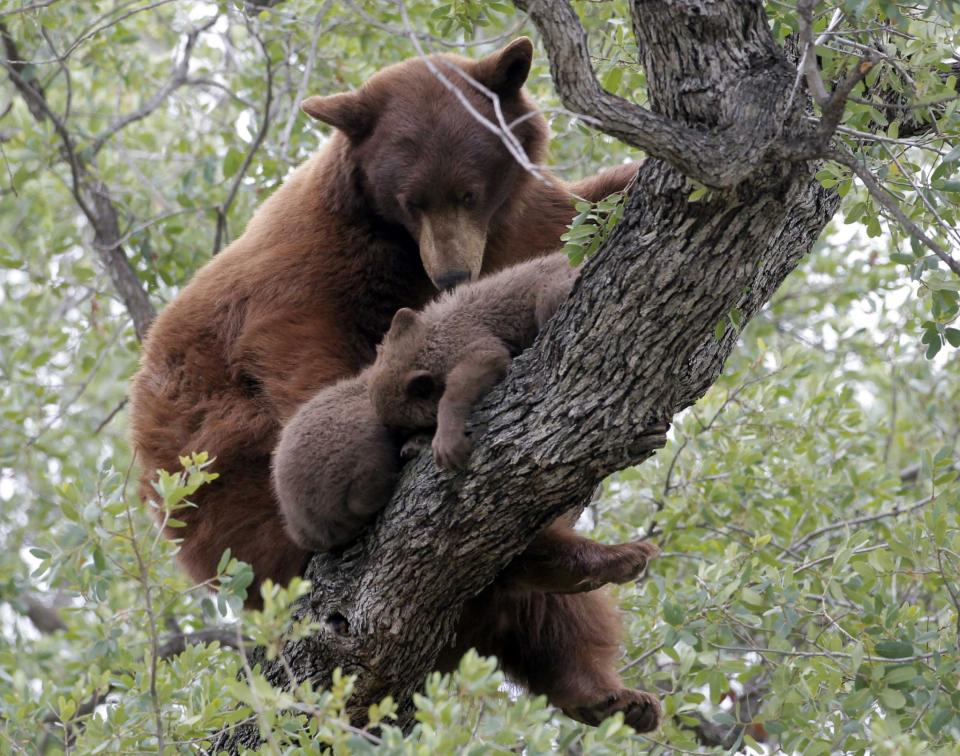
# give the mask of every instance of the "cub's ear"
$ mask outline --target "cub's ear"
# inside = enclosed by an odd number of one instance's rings
[[[435,393],[437,384],[433,377],[428,371],[420,370],[416,370],[408,373],[405,379],[405,392],[408,398],[415,399],[430,399]]]
[[[300,107],[306,114],[343,132],[352,139],[361,139],[369,133],[375,123],[375,117],[372,109],[359,92],[349,92],[327,96],[312,96],[302,101]]]
[[[395,338],[400,336],[409,331],[417,325],[419,321],[419,317],[416,311],[409,308],[400,308],[394,315],[388,334],[389,338]]]
[[[533,51],[533,44],[529,37],[520,37],[499,50],[477,61],[474,71],[474,78],[498,95],[509,96],[519,91],[528,77],[532,61]]]

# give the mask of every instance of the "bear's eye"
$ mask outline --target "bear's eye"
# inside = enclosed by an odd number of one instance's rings
[[[435,391],[437,385],[433,377],[429,373],[423,372],[419,372],[410,376],[406,387],[406,391],[409,398],[414,399],[427,399],[431,398]]]
[[[400,203],[408,213],[414,214],[422,212],[425,208],[423,201],[412,199],[402,196],[400,198]]]
[[[462,195],[460,199],[460,203],[464,208],[469,209],[473,208],[476,203],[476,196],[471,192],[467,192]]]

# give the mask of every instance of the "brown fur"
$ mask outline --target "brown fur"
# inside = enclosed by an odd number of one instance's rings
[[[621,582],[635,578],[658,551],[651,544],[640,542],[607,547],[572,532],[568,518],[562,517],[539,534],[524,553],[515,559],[495,584],[466,604],[454,643],[440,656],[439,667],[445,670],[453,669],[465,650],[476,648],[481,654],[496,655],[508,675],[533,693],[546,695],[550,702],[578,721],[595,726],[617,711],[622,711],[627,724],[642,733],[657,728],[662,713],[656,695],[624,687],[617,670],[621,630],[618,613],[605,590],[593,590],[606,581]]]
[[[541,532],[521,555],[512,562],[493,587],[466,605],[456,644],[443,655],[440,663],[450,667],[470,646],[499,658],[508,673],[535,693],[543,693],[570,716],[589,724],[597,724],[615,711],[622,711],[628,723],[640,732],[654,729],[659,721],[659,705],[654,695],[624,688],[615,667],[620,630],[616,611],[600,588],[609,582],[623,583],[635,580],[658,550],[646,541],[607,546],[575,534],[568,518],[563,516]],[[473,405],[505,375],[512,357],[529,346],[569,293],[577,274],[561,252],[505,269],[476,283],[460,286],[418,312],[399,310],[371,368],[365,371],[374,408],[384,423],[407,434],[437,426],[432,447],[438,466],[462,468],[471,450],[464,428]]]
[[[655,694],[624,688],[617,671],[620,629],[617,613],[605,591],[568,594],[509,591],[498,583],[466,604],[456,641],[440,658],[440,669],[453,669],[463,653],[472,647],[482,654],[497,656],[508,675],[535,694],[542,694],[572,718],[594,726],[618,711],[623,712],[626,723],[639,732],[646,732],[657,728],[662,712]]]
[[[282,584],[303,570],[309,555],[287,536],[270,483],[270,457],[282,425],[316,390],[356,373],[373,360],[375,347],[399,307],[421,307],[436,291],[419,255],[417,217],[401,217],[399,198],[431,194],[427,201],[447,208],[463,197],[459,183],[474,180],[481,194],[475,201],[476,217],[487,222],[482,273],[553,250],[573,213],[567,187],[553,179],[545,186],[519,170],[498,140],[475,121],[419,60],[410,60],[380,71],[357,93],[339,96],[339,106],[314,102],[313,114],[342,127],[262,205],[240,237],[204,267],[156,319],[143,346],[140,368],[131,385],[131,440],[142,470],[140,491],[144,498],[156,496],[150,484],[158,468],[179,469],[179,457],[192,451],[210,451],[221,478],[195,494],[196,508],[177,513],[187,527],[166,532],[169,537],[183,538],[178,560],[198,583],[212,578],[224,548],[251,564],[258,581],[268,577]],[[503,107],[508,120],[533,108],[518,84],[530,46],[521,43],[504,59],[501,51],[479,61],[442,57],[493,83],[500,82]],[[531,159],[541,161],[546,147],[546,122],[538,116],[527,119],[518,133]],[[630,168],[618,167],[599,183],[603,191],[629,179]],[[470,88],[466,95],[491,118],[493,108]],[[454,259],[446,270],[442,264],[432,273],[438,280],[458,272]],[[595,179],[569,189],[583,196],[598,188]],[[248,605],[258,604],[257,583],[253,584]],[[445,251],[454,254],[455,238]]]
[[[442,467],[462,468],[471,449],[464,428],[472,406],[504,376],[512,357],[531,345],[539,331],[567,296],[577,275],[563,253],[555,253],[502,270],[478,283],[458,287],[418,312],[405,308],[398,311],[380,348],[369,378],[372,403],[384,424],[410,432],[437,426],[433,442],[435,460]]]
[[[299,547],[313,551],[331,551],[345,546],[356,538],[376,513],[386,505],[393,491],[401,466],[399,441],[382,424],[372,408],[367,391],[367,370],[355,378],[341,381],[319,392],[301,407],[283,430],[273,458],[274,486],[288,534]]]

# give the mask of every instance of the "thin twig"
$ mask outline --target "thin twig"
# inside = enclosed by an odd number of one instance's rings
[[[264,141],[270,124],[273,95],[274,72],[268,49],[264,41],[248,21],[248,29],[251,35],[257,40],[263,54],[266,70],[266,91],[261,124],[250,148],[247,152],[233,182],[230,190],[224,203],[217,208],[217,223],[213,251],[214,256],[218,253],[227,236],[227,215],[254,156]]]
[[[17,58],[9,59],[8,62],[21,64],[42,65],[56,63],[61,63],[71,56],[76,49],[86,41],[99,33],[136,14],[154,9],[178,0],[158,0],[148,5],[135,8],[111,19],[102,25],[96,26],[99,21],[107,18],[111,13],[115,13],[119,8],[112,9],[98,18],[68,46],[62,56],[47,59],[29,60]],[[127,3],[127,7],[133,3]]]
[[[830,651],[820,651],[814,652],[808,651],[786,650],[722,645],[710,642],[713,647],[722,650],[750,653],[755,653],[762,656],[768,654],[772,655],[807,658],[837,657],[847,659],[855,658],[853,654]],[[933,652],[904,657],[890,658],[868,655],[864,655],[860,658],[864,661],[880,663],[900,664],[924,660],[935,656]]]
[[[13,9],[0,11],[0,18],[11,15],[42,9],[51,6],[60,0],[40,0],[39,2]]]
[[[898,506],[890,510],[876,514],[840,521],[823,526],[813,531],[791,545],[789,549],[797,549],[824,534],[836,530],[855,526],[891,517],[896,517],[911,513],[928,505],[937,499],[934,494],[907,507]]]
[[[220,15],[215,15],[211,19],[192,29],[188,33],[180,60],[176,63],[170,76],[163,86],[138,109],[115,120],[95,139],[90,149],[92,155],[97,154],[108,140],[119,131],[129,125],[145,118],[151,114],[164,103],[171,93],[188,81],[189,65],[195,45],[200,34],[210,28],[218,19]]]
[[[870,194],[912,235],[926,246],[956,274],[960,276],[960,263],[955,259],[938,243],[926,235],[920,227],[909,218],[900,207],[889,195],[866,167],[852,155],[836,149],[828,149],[824,156],[849,168],[859,177]]]
[[[280,139],[280,153],[286,157],[288,153],[289,143],[294,124],[301,111],[300,103],[304,98],[316,58],[320,34],[323,28],[321,22],[328,12],[333,0],[327,0],[315,16],[307,60],[295,95],[293,99],[290,111]]]
[[[526,14],[521,13],[517,21],[506,30],[492,37],[455,42],[417,30],[411,30],[417,39],[453,49],[458,49],[476,47],[497,44],[514,36],[524,25],[527,19]],[[347,0],[346,4],[368,24],[393,36],[410,36],[411,29],[402,29],[386,24],[368,13],[353,0]]]
[[[548,181],[544,175],[542,169],[530,160],[519,141],[504,121],[500,105],[499,96],[478,82],[457,66],[446,61],[441,61],[468,83],[486,96],[491,102],[498,117],[499,125],[493,122],[477,110],[463,91],[449,80],[423,48],[412,26],[403,0],[397,0],[404,26],[408,30],[407,35],[425,65],[447,90],[451,92],[476,121],[493,134],[499,137],[505,148],[522,168],[536,179],[544,183]]]
[[[126,405],[128,402],[128,396],[124,396],[121,400],[101,422],[97,426],[94,431],[94,435],[99,434],[111,421]]]

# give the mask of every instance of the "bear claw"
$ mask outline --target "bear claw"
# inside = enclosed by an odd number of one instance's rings
[[[597,589],[607,584],[624,584],[636,580],[645,572],[649,561],[659,555],[659,549],[652,543],[648,541],[637,541],[610,547],[617,552],[580,581],[576,589],[585,591]]]
[[[425,449],[430,446],[432,437],[429,433],[416,433],[407,439],[403,445],[400,452],[400,456],[402,460],[407,461],[414,459]]]
[[[436,464],[443,469],[460,470],[464,468],[472,450],[472,444],[469,438],[463,434],[442,434],[438,432],[433,439],[432,447]]]
[[[641,733],[656,730],[660,724],[662,712],[658,698],[650,693],[638,690],[623,689],[612,694],[603,701],[594,705],[566,708],[562,711],[571,718],[591,726],[597,726],[617,712],[623,712],[625,723],[636,731]]]

